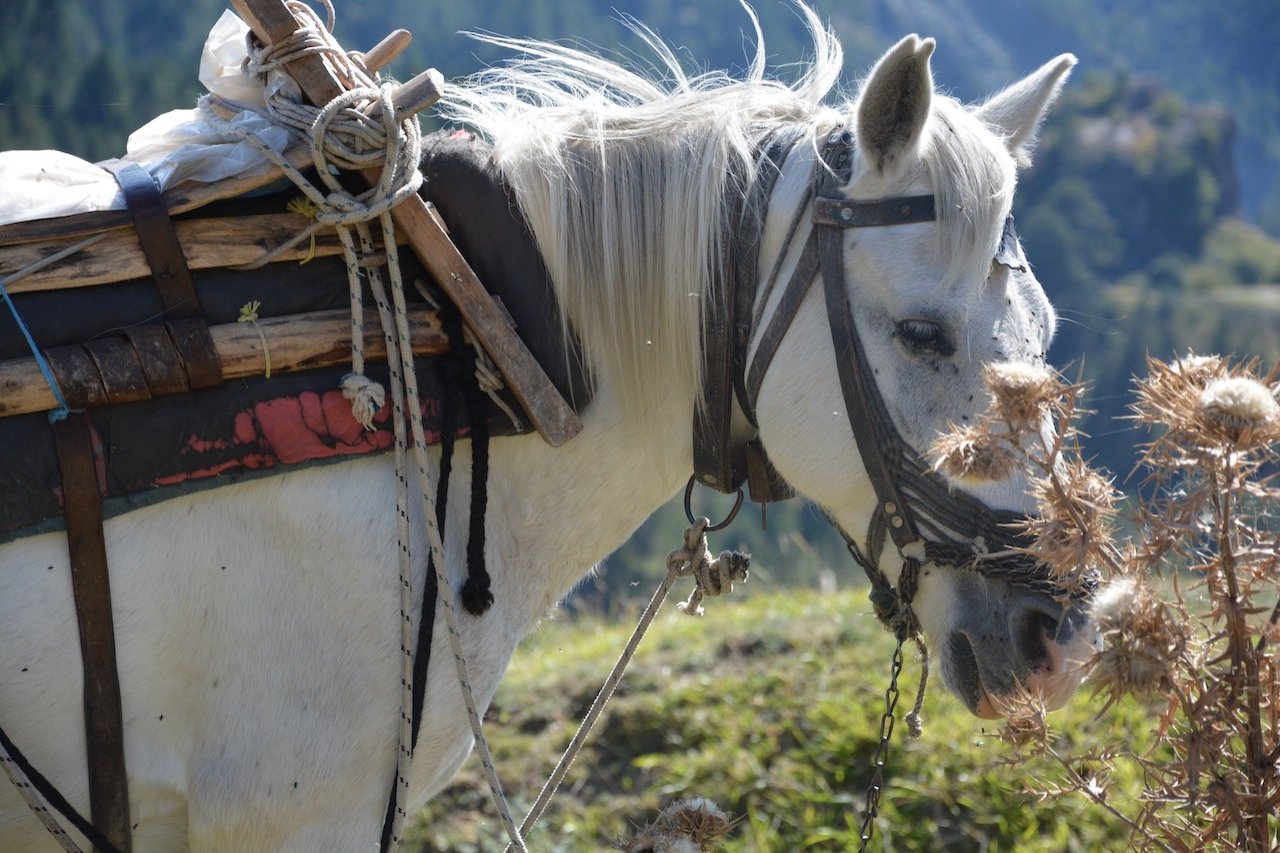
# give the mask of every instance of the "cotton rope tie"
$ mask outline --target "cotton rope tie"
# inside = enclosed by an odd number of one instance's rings
[[[391,84],[374,80],[344,52],[332,37],[333,10],[329,0],[324,0],[329,20],[325,25],[307,5],[293,0],[286,5],[299,21],[298,31],[273,45],[252,50],[247,69],[264,77],[298,56],[322,53],[349,90],[320,109],[292,101],[278,92],[268,92],[266,118],[310,139],[312,159],[325,190],[316,186],[264,142],[222,120],[216,108],[239,111],[247,108],[209,95],[200,101],[206,116],[260,151],[302,191],[317,209],[316,224],[334,226],[340,240],[347,268],[352,314],[352,369],[340,386],[364,428],[373,429],[373,416],[385,403],[385,390],[364,375],[362,272],[369,280],[386,341],[392,398],[397,480],[397,529],[400,575],[401,710],[390,846],[394,850],[402,841],[412,755],[411,724],[414,637],[408,487],[408,445],[411,438],[428,536],[451,649],[467,716],[496,808],[515,849],[527,850],[499,782],[476,704],[460,636],[457,607],[434,511],[428,454],[412,352],[409,323],[391,209],[418,190],[423,179],[418,169],[422,143],[416,117],[395,123]],[[346,170],[382,169],[377,186],[356,196],[349,193],[332,173],[331,166]],[[390,287],[384,284],[370,222],[376,219],[381,227]],[[371,103],[379,105],[376,121],[357,108]],[[406,436],[406,413],[411,434]]]
[[[54,816],[26,775],[9,754],[3,743],[0,743],[0,765],[32,813],[37,817],[48,832],[67,853],[81,853],[81,849]]]
[[[677,606],[682,612],[695,617],[704,615],[700,603],[704,597],[730,594],[735,582],[740,583],[747,581],[750,555],[725,550],[716,558],[711,557],[706,537],[710,521],[703,517],[697,519],[683,533],[683,547],[670,552],[666,558],[667,572],[641,616],[619,658],[605,680],[566,749],[519,828],[520,835],[528,835],[550,802],[613,694],[633,656],[673,585],[679,578],[691,576],[695,577],[695,586],[688,599]]]

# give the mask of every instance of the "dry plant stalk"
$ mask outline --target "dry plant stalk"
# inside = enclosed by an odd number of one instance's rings
[[[1270,851],[1280,847],[1280,659],[1275,651],[1280,640],[1280,487],[1276,482],[1280,427],[1276,369],[1262,376],[1258,362],[1192,355],[1169,363],[1148,359],[1148,377],[1138,380],[1134,419],[1153,436],[1142,448],[1140,466],[1146,473],[1131,533],[1119,540],[1115,520],[1118,496],[1109,482],[1082,461],[1072,424],[1079,388],[1056,380],[1033,381],[1025,375],[1039,369],[995,367],[987,377],[994,401],[984,421],[942,438],[935,447],[938,467],[962,478],[991,467],[988,458],[1005,453],[1030,466],[1042,516],[1027,526],[1034,539],[1026,548],[1066,579],[1099,568],[1109,581],[1092,603],[1101,643],[1090,665],[1092,685],[1108,706],[1128,696],[1152,705],[1156,724],[1154,742],[1140,754],[1127,743],[1106,744],[1085,756],[1058,751],[1037,698],[1028,695],[1002,735],[1023,755],[1048,755],[1062,771],[1060,783],[1038,787],[1040,796],[1080,793],[1130,827],[1132,846],[1141,849]],[[1108,798],[1111,774],[1124,762],[1139,770],[1145,791],[1137,802],[1119,805]],[[1050,418],[1058,423],[1056,437],[1041,428]]]

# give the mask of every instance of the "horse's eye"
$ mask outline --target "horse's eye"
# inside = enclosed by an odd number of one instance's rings
[[[949,356],[954,353],[955,347],[946,334],[941,324],[933,321],[920,319],[906,319],[897,323],[897,336],[912,353],[920,355]]]

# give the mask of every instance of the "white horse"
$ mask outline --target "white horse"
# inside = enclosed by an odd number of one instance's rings
[[[935,42],[907,36],[879,60],[853,103],[823,106],[843,63],[838,43],[807,10],[817,57],[794,85],[765,79],[763,45],[745,79],[685,75],[669,50],[662,84],[558,45],[506,42],[529,58],[455,88],[444,111],[487,137],[545,256],[565,317],[579,337],[597,388],[579,437],[557,450],[531,435],[493,441],[485,551],[496,602],[482,617],[462,616],[461,637],[479,704],[489,703],[517,644],[579,580],[688,480],[692,454],[690,425],[699,397],[703,313],[715,310],[712,279],[739,187],[729,176],[754,176],[760,132],[788,125],[801,131],[768,202],[758,267],[764,277],[781,255],[784,282],[810,227],[807,212],[788,233],[818,169],[818,143],[843,124],[855,138],[852,171],[839,192],[855,201],[933,193],[938,221],[844,231],[844,282],[866,356],[900,436],[921,453],[939,432],[984,408],[981,367],[995,361],[1040,362],[1053,334],[1054,312],[1029,269],[994,263],[1021,161],[1075,59],[1063,55],[981,105],[967,106],[934,91],[929,62]],[[356,850],[378,844],[395,760],[399,698],[395,489],[391,459],[385,454],[183,496],[111,519],[106,523],[134,843],[137,850]],[[49,532],[0,547],[0,726],[82,814],[88,811],[80,663],[65,536]],[[940,649],[942,678],[977,712],[990,713],[1016,681],[1036,688],[1057,705],[1077,686],[1084,631],[1054,633],[1063,610],[1044,595],[943,564],[922,571],[914,611]],[[756,405],[759,438],[780,475],[858,539],[877,503],[850,426],[818,285],[805,296],[764,377]],[[422,736],[413,761],[409,807],[418,808],[447,784],[473,746],[450,654],[431,658]],[[0,850],[41,850],[53,844],[14,790],[0,784]],[[1023,477],[954,486],[995,508],[1029,511]],[[445,525],[449,573],[458,586],[465,577],[464,511]],[[459,443],[450,507],[467,507],[470,486],[468,445]],[[420,514],[415,519],[415,584],[422,588],[427,550]],[[902,557],[887,543],[882,567],[893,582]],[[735,430],[755,432],[738,413]]]

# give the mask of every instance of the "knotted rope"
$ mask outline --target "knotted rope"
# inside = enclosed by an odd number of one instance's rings
[[[675,582],[682,577],[694,576],[696,586],[687,600],[678,606],[681,612],[695,616],[703,616],[703,609],[699,605],[704,596],[717,596],[731,592],[733,583],[747,581],[750,554],[724,551],[715,559],[711,559],[706,537],[709,520],[704,517],[696,519],[683,533],[683,547],[670,552],[666,560],[667,572],[642,614],[627,643],[561,757],[520,826],[520,833],[527,836],[554,795],[614,692],[639,645]]]
[[[747,581],[750,555],[729,550],[722,551],[716,559],[711,557],[706,538],[706,530],[710,523],[704,516],[684,531],[684,547],[670,552],[667,558],[668,572],[675,572],[677,577],[694,576],[696,583],[687,600],[676,606],[687,615],[702,616],[704,612],[701,603],[704,596],[718,596],[732,592],[734,581],[741,583]]]
[[[294,35],[264,47],[251,38],[246,70],[262,78],[266,89],[265,118],[309,139],[313,164],[323,187],[316,186],[269,146],[219,117],[218,109],[236,112],[252,108],[207,94],[199,104],[210,120],[257,149],[289,178],[317,209],[315,227],[333,226],[339,236],[347,269],[352,319],[352,370],[340,384],[357,420],[367,429],[373,429],[373,416],[385,402],[385,389],[364,375],[362,275],[367,277],[384,330],[391,383],[397,478],[397,532],[400,558],[401,700],[396,775],[382,846],[394,850],[402,840],[412,747],[413,606],[409,518],[407,415],[439,593],[444,605],[449,641],[467,714],[496,807],[516,849],[526,850],[498,780],[472,690],[458,627],[458,614],[432,500],[427,449],[414,366],[403,281],[390,210],[419,189],[423,179],[420,172],[421,136],[416,117],[396,122],[391,83],[374,79],[332,39],[334,12],[330,0],[324,0],[328,20],[323,24],[313,10],[300,0],[290,0],[286,4],[299,23]],[[347,91],[321,108],[306,105],[273,72],[301,56],[322,54]],[[366,192],[352,194],[338,180],[333,170],[379,170],[379,180]],[[369,224],[376,219],[381,228],[390,288],[383,284],[380,256]],[[434,618],[424,607],[421,619]]]

